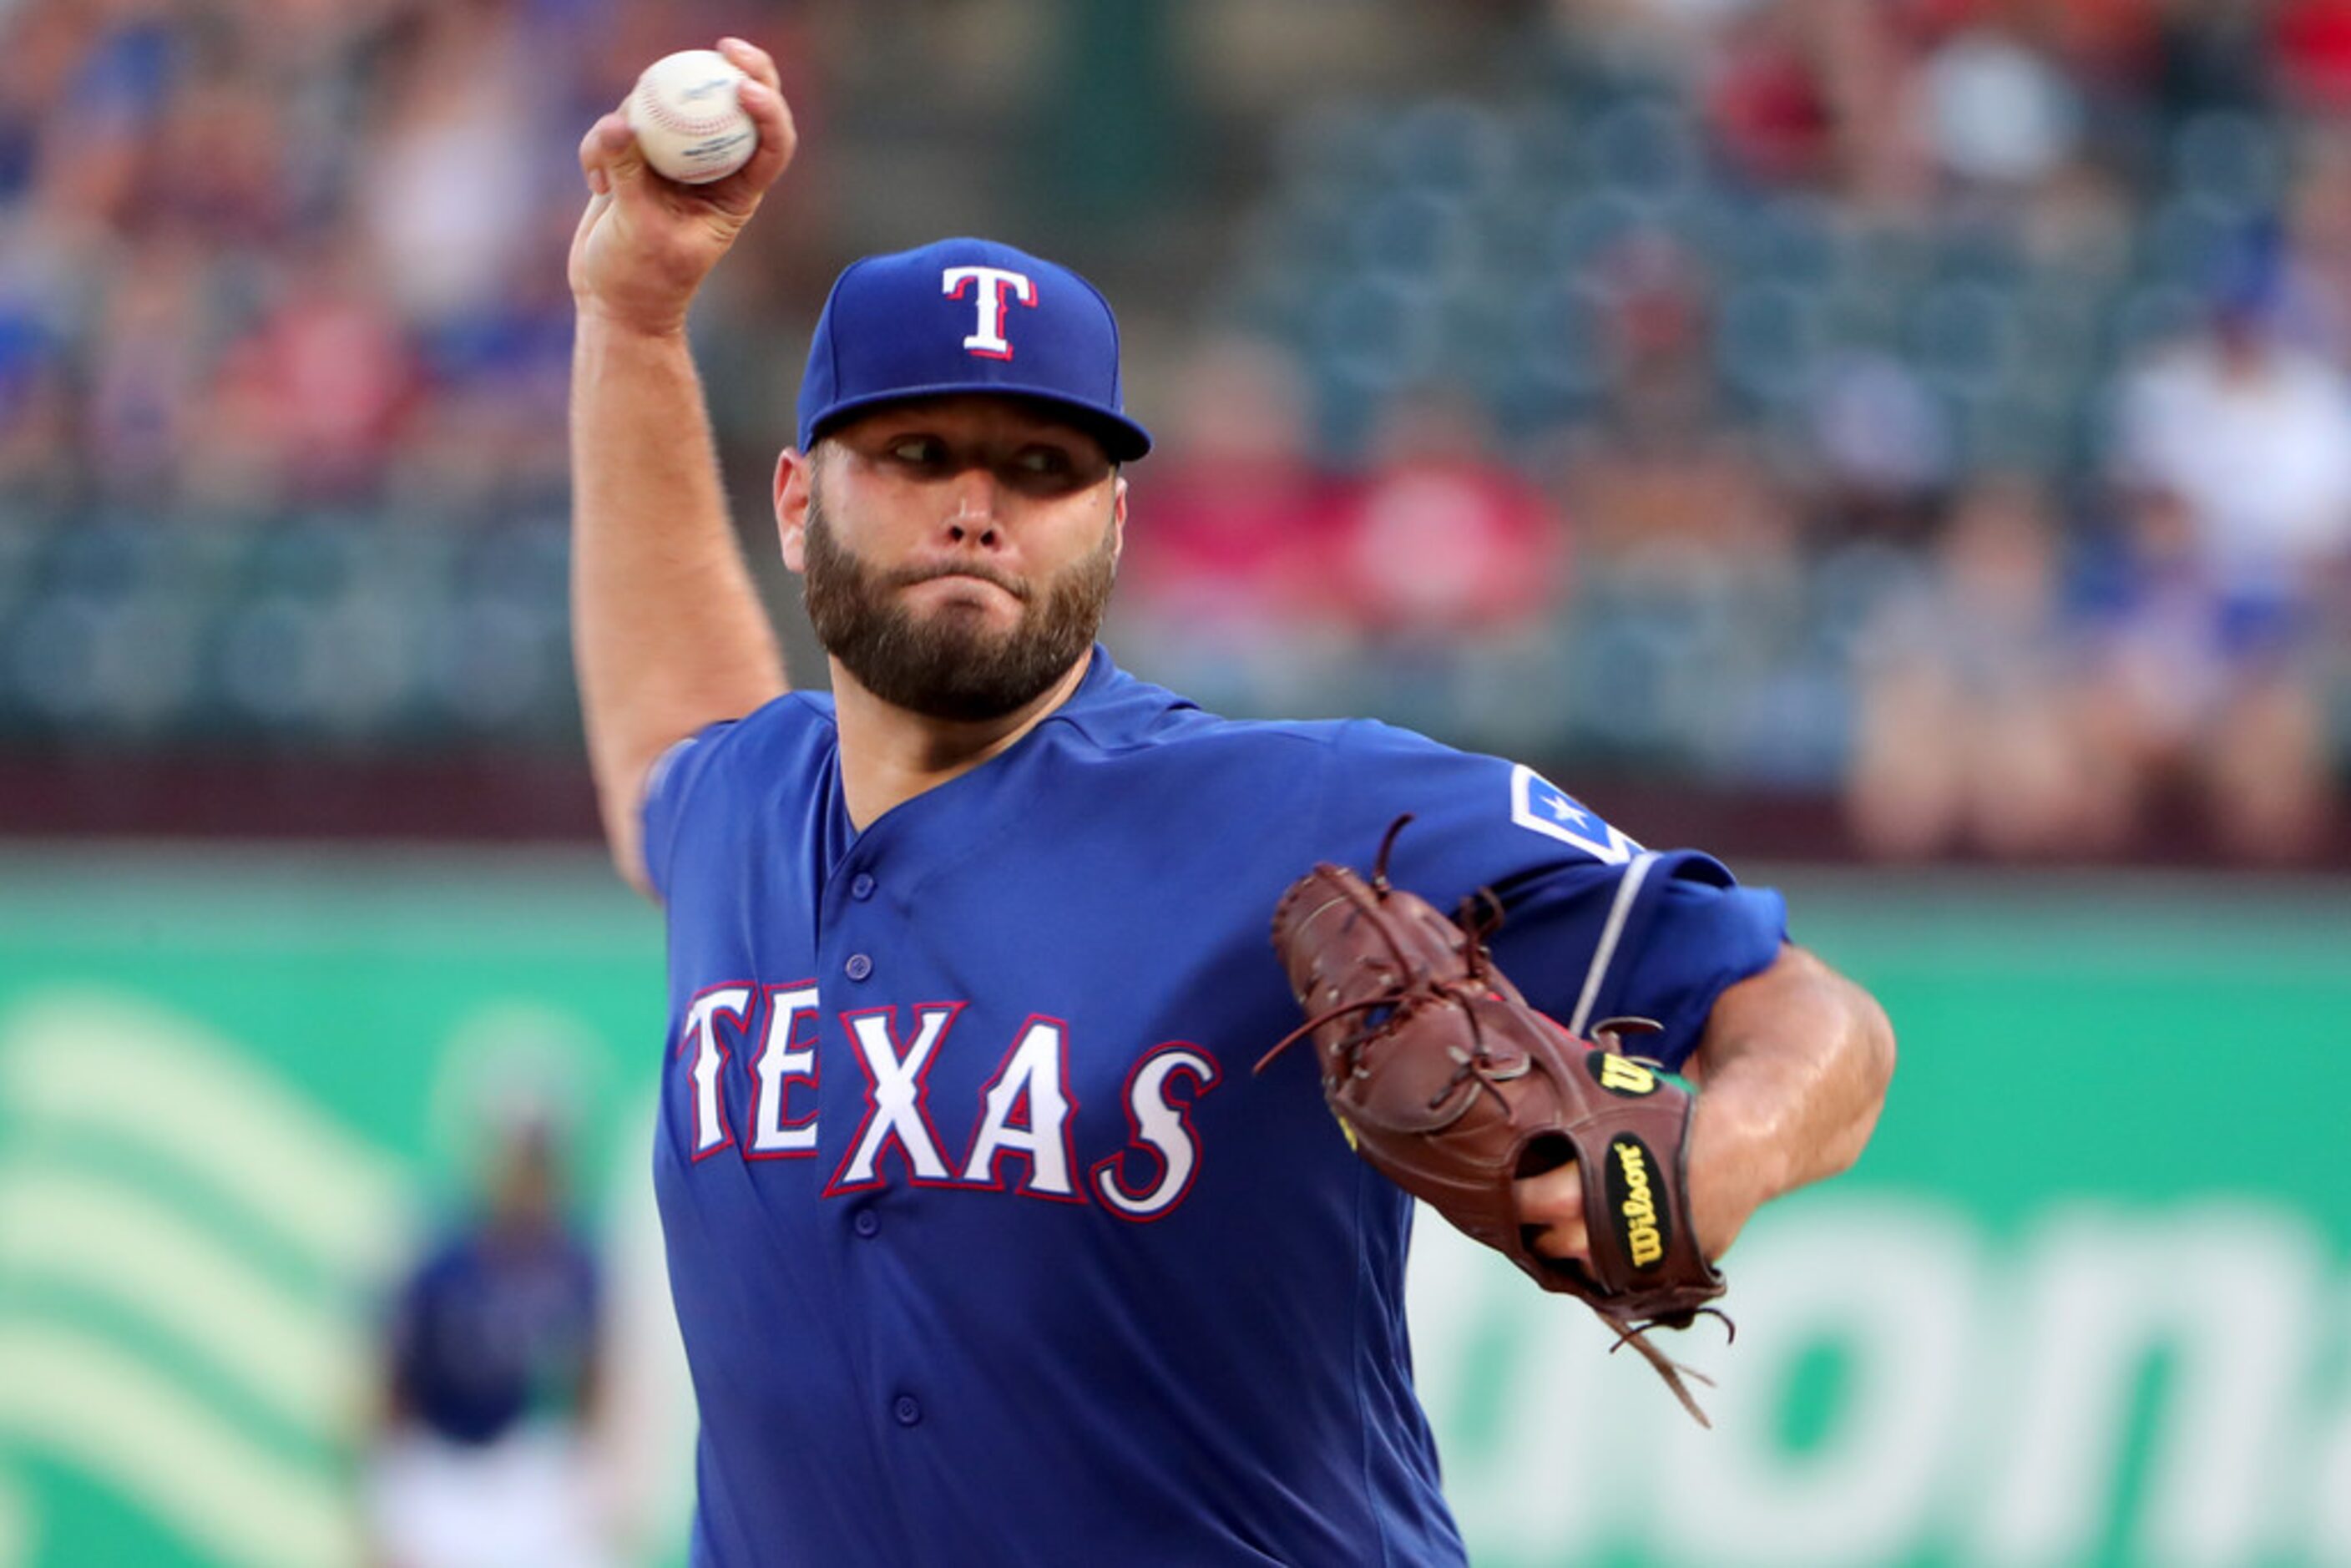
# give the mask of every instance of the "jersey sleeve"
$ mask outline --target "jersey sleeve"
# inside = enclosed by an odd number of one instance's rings
[[[1641,1054],[1677,1067],[1697,1045],[1716,998],[1729,986],[1770,966],[1785,940],[1785,903],[1775,891],[1742,886],[1721,862],[1695,850],[1649,851],[1525,765],[1458,750],[1388,725],[1360,721],[1343,727],[1333,746],[1322,842],[1324,856],[1368,872],[1386,827],[1405,811],[1415,819],[1398,836],[1390,863],[1390,879],[1448,913],[1489,891],[1501,908],[1501,924],[1489,938],[1498,964],[1533,1004],[1578,1033],[1613,1017],[1646,1017],[1663,1028],[1637,1042]]]
[[[671,867],[689,800],[717,767],[741,721],[725,719],[675,742],[656,759],[648,774],[640,812],[642,831],[641,851],[646,873],[656,894],[666,903],[671,892]]]

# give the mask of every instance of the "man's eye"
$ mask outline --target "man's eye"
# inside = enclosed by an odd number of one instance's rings
[[[909,437],[892,444],[887,451],[894,460],[907,464],[923,465],[935,462],[939,455],[938,443],[928,438]]]
[[[1023,473],[1040,476],[1058,476],[1068,472],[1071,467],[1067,455],[1053,448],[1029,448],[1021,452],[1015,461]]]

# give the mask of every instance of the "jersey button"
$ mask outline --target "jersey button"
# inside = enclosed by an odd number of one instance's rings
[[[876,1235],[880,1228],[878,1217],[871,1208],[857,1210],[852,1221],[855,1233],[862,1238],[871,1239]]]
[[[862,901],[871,897],[876,887],[875,880],[870,873],[861,873],[854,876],[851,883],[850,889],[852,898]]]
[[[901,1394],[895,1400],[893,1406],[893,1416],[900,1425],[910,1427],[920,1424],[923,1414],[920,1405],[913,1396]]]
[[[844,971],[848,978],[853,981],[862,981],[869,977],[872,969],[872,961],[867,954],[854,953],[848,957],[844,965]]]

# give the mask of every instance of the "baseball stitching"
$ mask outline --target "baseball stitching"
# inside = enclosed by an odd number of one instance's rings
[[[722,115],[706,118],[691,118],[675,113],[666,103],[653,94],[641,83],[634,96],[638,107],[647,120],[664,129],[692,136],[709,136],[728,129],[728,119]]]

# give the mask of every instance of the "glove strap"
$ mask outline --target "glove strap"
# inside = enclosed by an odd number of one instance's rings
[[[1670,1359],[1652,1343],[1647,1333],[1654,1322],[1621,1328],[1618,1338],[1610,1347],[1611,1354],[1629,1343],[1646,1358],[1692,1417],[1704,1428],[1711,1429],[1711,1422],[1691,1393],[1684,1378],[1693,1379],[1711,1388],[1717,1385],[1711,1378],[1693,1368]],[[1734,1335],[1735,1330],[1728,1317],[1713,1308],[1702,1308],[1698,1311],[1720,1318]],[[1620,1326],[1604,1313],[1597,1313],[1613,1327]]]

